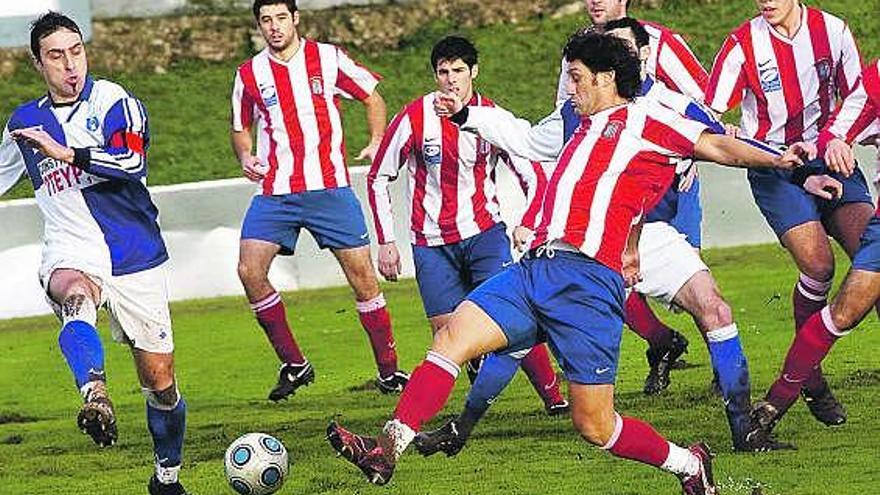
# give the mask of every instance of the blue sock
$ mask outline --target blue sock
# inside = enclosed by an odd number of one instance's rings
[[[707,333],[707,341],[714,371],[717,375],[722,393],[729,425],[732,433],[735,445],[744,438],[749,426],[749,415],[751,406],[750,395],[750,382],[747,359],[744,354],[735,323]]]
[[[104,380],[104,351],[97,330],[93,325],[81,320],[73,320],[66,323],[61,329],[58,340],[60,347],[73,374],[78,388],[82,388],[87,383],[94,380]]]
[[[472,418],[478,421],[495,399],[511,381],[520,367],[521,359],[514,358],[507,354],[490,353],[486,358],[481,367],[476,379],[471,387],[466,400],[466,409]]]
[[[165,467],[179,466],[182,461],[182,452],[186,421],[186,403],[181,396],[177,405],[171,410],[158,409],[149,404],[147,406],[147,419],[148,427],[153,439],[155,456],[160,466]]]

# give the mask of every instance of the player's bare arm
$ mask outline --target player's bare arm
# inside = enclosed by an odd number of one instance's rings
[[[767,168],[790,169],[803,165],[805,159],[810,160],[817,156],[817,150],[815,145],[801,142],[793,144],[781,155],[774,155],[761,150],[728,136],[717,135],[704,132],[700,137],[695,147],[695,157],[725,165],[741,168]]]
[[[370,96],[363,101],[366,112],[366,116],[370,137],[370,142],[356,157],[357,160],[367,160],[372,161],[376,154],[384,134],[387,120],[387,110],[385,101],[377,89]]]
[[[643,214],[637,223],[633,226],[627,239],[627,244],[622,256],[622,273],[626,287],[633,287],[641,281],[640,266],[640,260],[638,247],[645,216]]]
[[[23,142],[34,149],[39,151],[45,156],[69,163],[73,163],[75,154],[73,149],[59,143],[54,139],[40,127],[31,127],[11,131],[10,134],[16,141]]]
[[[262,164],[259,158],[252,154],[253,139],[249,128],[242,131],[231,130],[231,141],[232,147],[242,169],[243,175],[253,182],[259,182],[266,175],[267,167]]]

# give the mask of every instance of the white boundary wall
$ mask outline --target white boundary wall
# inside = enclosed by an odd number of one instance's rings
[[[236,271],[240,222],[256,187],[244,178],[150,188],[161,213],[161,223],[171,258],[171,294],[173,300],[242,294]],[[41,215],[33,199],[0,202],[0,319],[50,313],[36,276],[40,258],[42,226]],[[775,242],[775,238],[761,216],[751,197],[744,171],[702,164],[702,192],[704,208],[704,247],[718,247]],[[276,259],[269,276],[277,287],[284,290],[344,285],[346,280],[331,253],[319,250],[310,235],[302,234],[295,256]],[[413,276],[411,253],[408,247],[408,202],[405,190],[406,181],[403,177],[391,186],[396,215],[396,233],[404,263],[404,275]],[[524,198],[511,176],[503,166],[498,176],[503,216],[510,227],[524,206]],[[361,202],[372,236],[372,220],[366,204],[365,167],[354,167],[350,169],[353,187]],[[867,175],[872,178],[874,171],[873,150],[860,149],[859,153]]]

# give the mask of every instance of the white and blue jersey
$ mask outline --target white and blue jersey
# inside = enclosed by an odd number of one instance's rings
[[[9,119],[0,142],[0,195],[9,190],[26,171],[35,192],[35,198],[44,218],[43,259],[40,274],[44,283],[56,268],[74,268],[99,277],[126,275],[157,267],[169,258],[157,222],[158,212],[146,187],[147,166],[146,153],[149,146],[149,132],[146,112],[141,102],[113,82],[88,78],[78,99],[70,104],[54,105],[49,96],[28,102],[17,108]],[[75,157],[73,164],[47,157],[24,142],[17,142],[11,138],[10,131],[39,126],[59,143],[74,149]]]

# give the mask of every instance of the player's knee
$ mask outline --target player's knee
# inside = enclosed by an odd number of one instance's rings
[[[573,411],[572,416],[572,421],[575,428],[579,433],[587,442],[597,446],[601,446],[606,444],[608,440],[607,426],[600,421],[597,415],[592,415],[580,412]]]
[[[97,316],[97,308],[86,287],[75,286],[67,295],[61,303],[60,314],[63,324],[66,324],[72,321],[83,321],[95,327]]]
[[[254,287],[264,282],[268,284],[268,274],[253,264],[243,261],[239,261],[237,269],[238,276],[243,285],[247,287]]]
[[[857,325],[862,316],[861,312],[857,308],[849,307],[846,305],[835,304],[830,307],[830,313],[833,325],[836,329],[837,333],[848,333],[851,329]]]
[[[176,383],[172,381],[171,385],[160,390],[155,390],[148,388],[143,388],[142,392],[149,406],[161,410],[174,410],[177,406],[181,399]]]
[[[832,280],[835,270],[833,257],[829,258],[820,256],[814,259],[811,259],[801,263],[800,271],[809,278],[818,282],[823,282]]]

